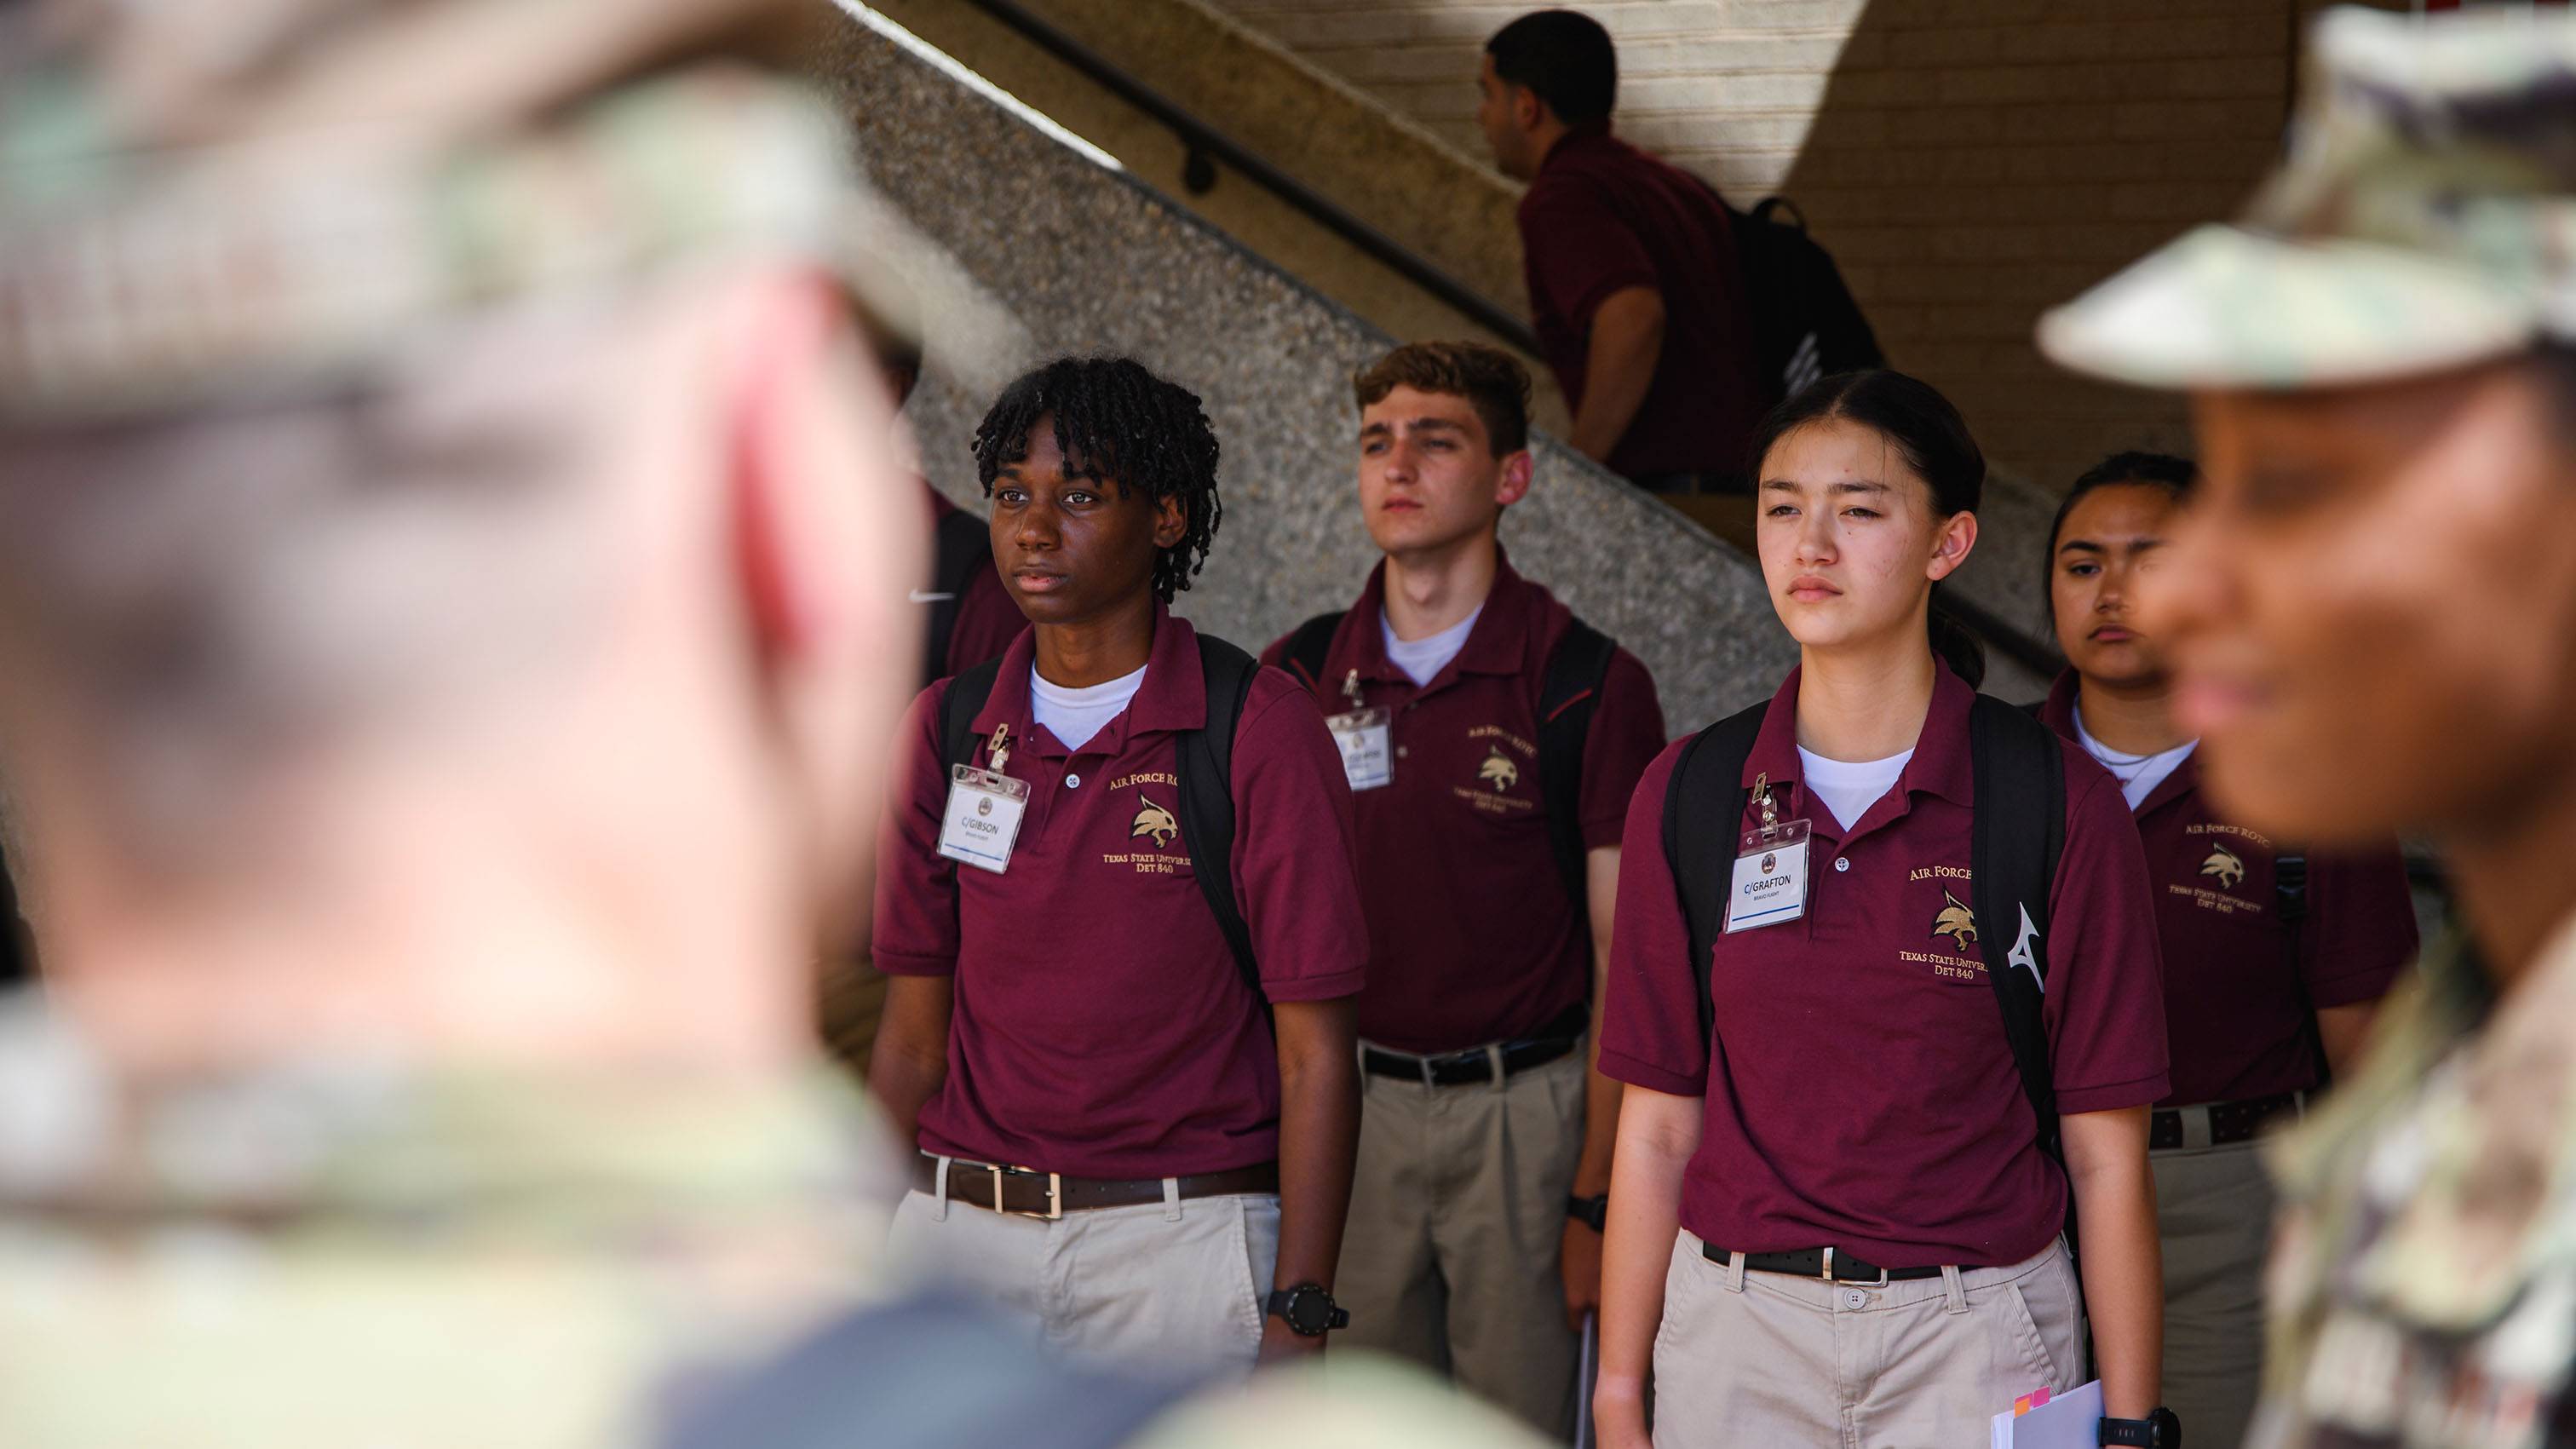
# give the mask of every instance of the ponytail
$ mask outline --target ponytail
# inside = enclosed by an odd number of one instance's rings
[[[1986,654],[1982,642],[1944,608],[1943,584],[1934,583],[1926,622],[1931,652],[1972,689],[1980,687],[1986,671]]]

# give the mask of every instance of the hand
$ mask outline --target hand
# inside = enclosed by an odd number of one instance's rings
[[[1295,1332],[1285,1320],[1275,1315],[1267,1315],[1265,1319],[1257,1363],[1263,1365],[1303,1361],[1323,1354],[1329,1334],[1308,1337]]]
[[[1561,1237],[1560,1260],[1569,1326],[1579,1332],[1586,1314],[1597,1312],[1600,1303],[1603,1237],[1585,1224],[1568,1217]]]
[[[1643,1407],[1642,1394],[1633,1388],[1623,1392],[1615,1384],[1605,1381],[1596,1388],[1592,1406],[1596,1441],[1601,1449],[1653,1449]]]

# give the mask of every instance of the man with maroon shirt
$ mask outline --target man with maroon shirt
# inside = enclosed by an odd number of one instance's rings
[[[974,440],[997,565],[1031,623],[997,664],[924,692],[901,735],[913,757],[892,788],[877,888],[873,959],[892,980],[869,1083],[900,1135],[921,1148],[889,1249],[892,1262],[964,1281],[1027,1321],[1052,1346],[1182,1373],[1317,1350],[1340,1316],[1330,1297],[1348,1195],[1358,1106],[1351,999],[1364,979],[1366,940],[1352,867],[1349,798],[1314,701],[1283,675],[1201,639],[1167,605],[1201,565],[1217,519],[1216,442],[1196,397],[1123,358],[1054,361],[1006,388]],[[1201,857],[1191,834],[1192,763],[1222,705],[1237,721],[1218,783],[1232,810],[1232,850]],[[1256,997],[1198,872],[1226,869],[1261,991]],[[986,691],[958,707],[965,759],[951,764],[945,704],[959,687]],[[1207,677],[1231,662],[1243,693],[1213,698]]]
[[[1331,711],[1355,795],[1371,982],[1358,1001],[1364,1077],[1359,1161],[1340,1276],[1359,1342],[1424,1361],[1552,1434],[1571,1431],[1575,1406],[1576,1327],[1599,1300],[1600,1202],[1608,1190],[1617,1087],[1588,1068],[1628,795],[1665,736],[1650,675],[1509,566],[1495,537],[1501,512],[1530,488],[1526,374],[1510,355],[1470,343],[1420,343],[1398,348],[1358,375],[1360,504],[1384,559],[1350,612],[1313,621],[1264,655],[1299,670]],[[1577,633],[1597,641],[1599,666],[1560,710],[1590,710],[1575,781],[1546,782],[1540,746],[1551,663]],[[1556,841],[1578,831],[1581,882],[1568,882]]]
[[[1568,442],[1587,456],[1654,492],[1741,491],[1747,439],[1777,392],[1758,375],[1732,226],[1718,195],[1692,176],[1612,136],[1610,118],[1616,91],[1616,55],[1600,24],[1572,11],[1546,9],[1513,20],[1489,40],[1481,69],[1479,119],[1500,170],[1530,184],[1518,210],[1528,291],[1543,352],[1575,414]]]

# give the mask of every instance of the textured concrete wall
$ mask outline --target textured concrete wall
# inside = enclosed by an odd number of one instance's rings
[[[963,502],[973,495],[967,440],[992,391],[1009,371],[1058,352],[1127,352],[1203,395],[1225,451],[1220,477],[1228,513],[1205,576],[1181,604],[1187,616],[1247,646],[1259,646],[1311,613],[1347,604],[1375,557],[1357,518],[1350,371],[1390,341],[1137,182],[1044,136],[881,36],[854,23],[836,34],[824,63],[843,91],[872,188],[899,218],[883,247],[934,301],[929,375],[913,405],[927,472]],[[1693,727],[1765,694],[1794,659],[1748,560],[1550,441],[1540,444],[1537,488],[1504,525],[1515,562],[1637,653],[1656,674],[1674,729]],[[970,346],[941,335],[944,315],[961,308]]]
[[[2313,0],[1879,0],[1578,0],[1621,44],[1620,132],[1708,177],[1743,202],[1777,190],[1792,195],[1841,262],[1895,362],[1954,396],[1999,466],[2055,489],[2113,447],[2183,445],[2181,414],[2171,401],[2088,384],[2047,367],[2029,343],[2036,315],[2190,225],[2233,210],[2275,153],[2292,83],[2294,37]],[[1474,80],[1484,39],[1531,4],[1480,0],[1207,0],[1445,139],[1465,164],[1483,165]]]

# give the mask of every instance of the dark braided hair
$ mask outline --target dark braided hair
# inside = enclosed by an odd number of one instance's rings
[[[1161,551],[1151,580],[1158,598],[1169,604],[1201,569],[1222,515],[1216,480],[1219,445],[1197,395],[1125,357],[1065,357],[1043,364],[1008,385],[978,426],[972,445],[979,482],[988,497],[999,471],[1026,458],[1029,434],[1041,419],[1052,419],[1053,436],[1064,456],[1067,475],[1109,483],[1153,501],[1182,498],[1187,526],[1180,542]]]

